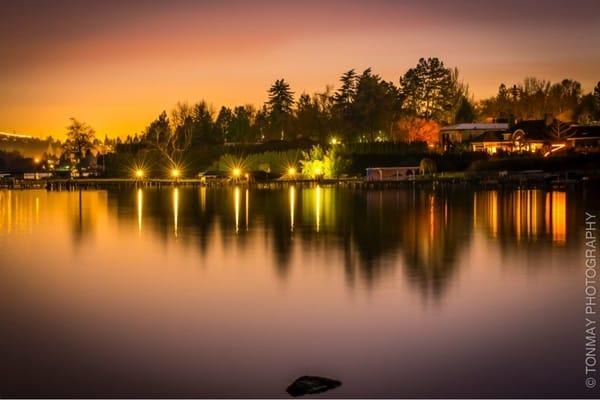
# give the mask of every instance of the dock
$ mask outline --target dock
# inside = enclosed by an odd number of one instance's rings
[[[443,173],[428,175],[420,175],[405,179],[372,180],[361,177],[345,177],[334,179],[272,179],[268,180],[240,179],[220,179],[182,178],[178,179],[156,178],[139,179],[125,178],[79,178],[20,179],[14,178],[0,180],[0,188],[15,189],[44,189],[53,191],[143,188],[184,187],[206,187],[213,188],[235,186],[246,186],[264,189],[274,189],[288,187],[292,185],[303,187],[324,186],[336,186],[360,189],[388,189],[408,187],[465,186],[491,190],[498,189],[547,189],[564,190],[584,186],[597,186],[600,181],[600,176],[590,176],[573,173],[517,173],[476,175],[461,173]]]

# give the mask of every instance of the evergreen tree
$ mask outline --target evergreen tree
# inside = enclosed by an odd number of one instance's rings
[[[476,111],[474,106],[467,97],[463,96],[460,101],[455,115],[454,123],[470,123],[474,121],[476,117]]]
[[[148,127],[147,127],[144,135],[147,142],[154,145],[154,146],[158,146],[163,143],[166,143],[171,135],[171,128],[169,120],[165,111],[163,111],[156,120],[152,121]]]
[[[356,98],[358,82],[358,77],[354,69],[351,69],[340,76],[341,87],[333,94],[333,116],[335,120],[335,125],[345,140],[355,135],[353,112],[353,106]]]
[[[457,71],[453,71],[445,67],[443,62],[436,58],[421,58],[416,67],[408,70],[400,80],[400,91],[404,100],[404,108],[410,116],[415,116],[438,121],[448,121],[453,117],[452,112],[462,94]]]
[[[232,134],[231,128],[233,117],[233,113],[229,107],[222,106],[219,112],[215,121],[214,126],[215,136],[223,138],[224,142],[236,142],[237,138]]]
[[[251,143],[256,142],[259,138],[252,126],[254,113],[253,107],[249,105],[245,106],[236,106],[233,112],[230,130],[232,135],[237,141],[245,143]]]
[[[294,102],[293,93],[290,89],[289,84],[284,79],[280,79],[275,81],[275,82],[268,91],[269,99],[266,104],[268,109],[269,117],[271,139],[286,139],[286,133],[289,129],[293,110],[292,109]]]
[[[208,105],[205,101],[200,101],[194,105],[192,112],[193,131],[192,138],[192,145],[205,144],[211,144],[222,143],[224,139],[222,136],[215,136],[215,130],[213,124],[213,113]]]
[[[308,94],[304,93],[299,98],[297,106],[295,125],[296,125],[296,130],[299,136],[307,138],[319,139],[320,118],[318,104]]]
[[[378,75],[372,73],[370,67],[361,74],[358,80],[356,91],[356,97],[352,109],[352,116],[353,124],[357,131],[359,138],[363,137],[373,142],[378,136],[391,138],[391,130],[399,115],[400,106],[399,93],[397,88],[392,83],[383,81]]]

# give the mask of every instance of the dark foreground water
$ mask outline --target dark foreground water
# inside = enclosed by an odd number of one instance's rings
[[[597,194],[532,191],[495,192],[406,190],[390,191],[354,191],[330,188],[292,188],[276,191],[233,188],[220,190],[179,188],[158,190],[59,192],[33,191],[0,191],[0,397],[286,397],[285,387],[300,375],[322,375],[343,381],[342,386],[320,397],[418,397],[597,396],[600,392],[584,387],[584,211],[597,209]]]

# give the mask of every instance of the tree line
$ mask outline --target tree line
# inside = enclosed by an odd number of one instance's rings
[[[216,113],[204,100],[194,104],[178,103],[170,113],[163,112],[139,135],[127,138],[126,143],[140,143],[157,147],[166,154],[173,154],[193,146],[230,143],[253,143],[280,140],[308,139],[321,144],[329,143],[332,139],[347,142],[407,141],[421,140],[435,143],[440,126],[456,123],[480,121],[492,118],[505,120],[526,119],[541,119],[551,116],[564,120],[588,123],[600,119],[600,82],[592,93],[583,93],[580,82],[568,79],[555,83],[535,78],[526,78],[524,82],[508,86],[501,84],[497,95],[479,102],[474,101],[467,85],[460,79],[458,70],[446,67],[438,58],[422,58],[395,83],[384,79],[369,68],[361,72],[351,69],[340,76],[338,89],[327,86],[322,92],[296,94],[285,79],[277,79],[268,90],[268,98],[261,107],[246,105],[231,108],[223,106]]]
[[[284,79],[277,79],[268,90],[268,99],[260,108],[249,105],[239,106],[232,108],[222,106],[216,114],[204,100],[194,104],[178,103],[169,115],[163,111],[145,130],[140,136],[130,137],[126,142],[141,142],[158,147],[165,153],[173,153],[198,144],[252,143],[276,140],[288,140],[309,139],[324,145],[332,139],[349,142],[368,142],[406,139],[410,140],[419,139],[410,135],[415,118],[442,124],[452,123],[459,118],[475,118],[465,110],[465,104],[472,106],[467,87],[458,78],[458,70],[448,68],[437,58],[419,59],[418,64],[403,75],[397,84],[383,79],[369,68],[359,73],[352,69],[340,75],[340,87],[336,90],[328,86],[323,91],[312,94],[302,93],[298,96]]]
[[[544,119],[550,116],[565,122],[591,123],[600,119],[600,81],[591,93],[584,94],[580,82],[570,79],[565,79],[560,82],[553,84],[549,81],[533,77],[529,77],[522,82],[509,87],[504,84],[500,85],[496,96],[483,100],[480,105],[480,114],[494,116],[507,119]]]
[[[104,149],[114,148],[119,152],[135,153],[144,149],[156,149],[173,164],[191,149],[210,148],[221,145],[303,141],[324,145],[338,142],[347,143],[370,143],[394,141],[423,142],[433,145],[439,140],[439,128],[447,124],[488,120],[544,119],[550,116],[565,121],[588,123],[600,120],[600,81],[591,93],[584,93],[579,82],[567,78],[557,83],[531,77],[511,86],[501,84],[495,96],[475,102],[467,84],[460,79],[458,69],[448,67],[438,58],[421,58],[415,66],[404,73],[396,83],[384,79],[369,68],[361,72],[351,69],[340,75],[338,89],[328,86],[321,92],[296,94],[285,79],[278,79],[268,89],[267,98],[262,106],[244,105],[233,107],[222,107],[216,112],[204,99],[194,104],[178,103],[170,113],[164,111],[140,133],[112,143],[105,138]],[[79,160],[86,156],[97,143],[93,130],[85,123],[72,119],[63,148],[63,158]]]

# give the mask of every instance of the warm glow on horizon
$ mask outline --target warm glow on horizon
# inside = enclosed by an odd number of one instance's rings
[[[251,3],[173,1],[160,7],[132,1],[90,3],[84,7],[70,0],[64,0],[22,8],[14,7],[5,9],[0,44],[2,62],[0,112],[0,131],[44,137],[64,138],[69,117],[76,117],[90,124],[100,137],[124,137],[142,132],[163,110],[169,111],[179,102],[207,101],[216,113],[220,107],[251,104],[259,108],[266,101],[268,88],[276,79],[285,78],[296,95],[321,91],[328,85],[338,88],[340,75],[351,68],[361,71],[369,67],[386,80],[397,83],[401,75],[422,57],[440,57],[450,68],[455,66],[477,100],[493,95],[500,83],[514,84],[531,75],[557,82],[565,77],[579,80],[587,92],[597,83],[600,60],[596,40],[600,33],[596,18],[598,6],[588,1],[576,0],[571,5],[549,0],[542,5],[532,0],[525,0],[508,7],[502,3],[485,1],[475,3],[358,1],[350,3],[338,1],[292,3],[263,0]],[[569,26],[569,30],[555,29],[556,25]]]

